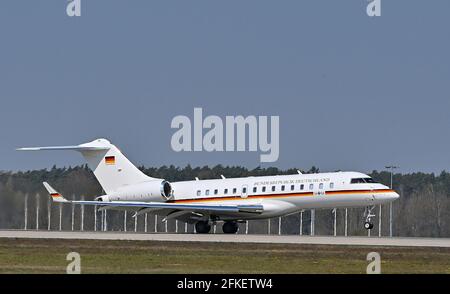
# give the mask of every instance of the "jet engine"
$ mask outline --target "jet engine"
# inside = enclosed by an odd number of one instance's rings
[[[100,201],[108,199],[112,201],[149,201],[160,202],[161,200],[165,201],[169,199],[172,195],[173,191],[172,185],[167,181],[162,179],[158,179],[134,185],[126,186],[120,188],[116,191],[106,196],[102,196]]]
[[[172,187],[170,183],[168,181],[164,180],[161,183],[160,188],[161,196],[162,196],[167,199],[169,199],[172,195]]]

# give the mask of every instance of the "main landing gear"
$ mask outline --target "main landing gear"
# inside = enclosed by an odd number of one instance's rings
[[[365,221],[364,224],[364,228],[367,230],[371,230],[373,227],[374,226],[372,222],[371,223],[371,218],[375,216],[375,214],[372,214],[372,210],[376,207],[374,206],[369,206],[371,207],[366,207],[364,214]]]
[[[211,226],[208,221],[198,221],[195,225],[196,232],[200,234],[208,234],[210,232],[211,228]]]
[[[222,227],[223,233],[228,234],[236,234],[238,231],[239,227],[237,222],[235,221],[225,221]],[[195,227],[196,233],[201,234],[207,234],[211,231],[211,226],[210,222],[206,221],[199,221],[195,223]]]
[[[236,234],[239,228],[238,223],[234,221],[227,221],[226,223],[225,221],[222,227],[223,233],[228,234]]]

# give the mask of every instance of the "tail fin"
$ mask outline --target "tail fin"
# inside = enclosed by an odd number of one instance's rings
[[[23,151],[58,150],[68,150],[79,151],[84,157],[103,189],[108,194],[116,190],[121,187],[128,185],[135,184],[150,180],[156,179],[149,177],[143,173],[135,166],[122,154],[118,148],[105,139],[98,139],[91,142],[75,146],[42,147],[22,148],[16,150]]]

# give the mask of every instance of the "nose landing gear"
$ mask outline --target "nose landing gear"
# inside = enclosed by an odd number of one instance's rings
[[[373,227],[374,226],[373,223],[367,222],[364,223],[364,228],[367,230],[371,230]]]
[[[376,207],[374,206],[368,206],[370,207],[366,207],[364,214],[365,221],[364,224],[364,228],[367,230],[371,230],[373,227],[374,226],[372,222],[371,223],[371,218],[375,216],[375,214],[372,214],[372,210]]]

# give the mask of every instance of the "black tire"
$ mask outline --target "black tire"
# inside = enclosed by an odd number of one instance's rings
[[[364,228],[367,230],[369,230],[373,228],[373,224],[372,224],[369,222],[365,222],[364,224]]]
[[[236,234],[238,231],[239,227],[237,222],[236,222],[228,221],[230,222],[225,222],[222,227],[223,233],[228,234]]]
[[[207,234],[209,233],[211,229],[211,226],[208,222],[204,221],[200,221],[195,224],[196,233],[203,234]]]

